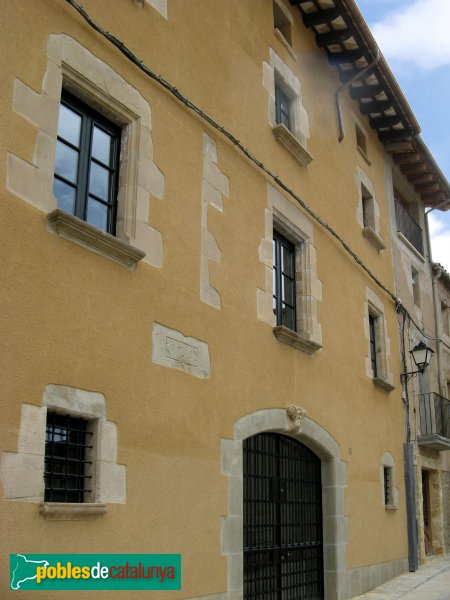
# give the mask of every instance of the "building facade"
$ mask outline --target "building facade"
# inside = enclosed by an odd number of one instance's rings
[[[9,554],[108,553],[181,553],[183,562],[181,591],[165,592],[169,598],[262,598],[282,595],[342,600],[361,593],[408,569],[407,509],[404,480],[404,422],[394,254],[401,255],[392,232],[392,206],[386,164],[402,164],[400,144],[417,136],[419,127],[353,2],[323,2],[179,0],[86,0],[81,10],[75,2],[10,2],[4,2],[0,184],[2,220],[5,224],[1,255],[3,333],[0,339],[4,376],[1,431],[2,582],[9,581]],[[434,187],[427,206],[438,206],[449,189],[434,163],[426,164]],[[46,597],[76,598],[79,591],[46,592]],[[147,591],[134,591],[135,599],[150,597]],[[2,597],[14,597],[3,582]]]
[[[405,408],[406,434],[405,439],[412,451],[411,457],[415,483],[415,507],[412,518],[417,524],[417,548],[413,551],[420,562],[424,562],[427,555],[444,553],[448,547],[445,537],[445,523],[448,519],[449,506],[443,491],[448,475],[448,452],[450,448],[449,409],[447,380],[449,375],[447,355],[446,336],[444,329],[446,299],[445,272],[432,263],[427,221],[427,206],[416,189],[415,178],[425,176],[421,173],[407,176],[389,157],[387,163],[387,192],[390,197],[391,224],[397,295],[407,312],[399,314],[400,361],[402,366],[403,399]],[[423,372],[419,372],[410,352],[419,344],[423,344],[432,350],[430,364]]]

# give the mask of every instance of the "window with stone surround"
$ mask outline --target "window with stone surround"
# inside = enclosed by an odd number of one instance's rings
[[[22,404],[17,452],[4,452],[0,467],[5,499],[38,503],[40,512],[44,518],[54,520],[87,520],[97,518],[107,512],[107,503],[124,503],[126,499],[126,466],[117,463],[117,425],[106,419],[106,401],[103,394],[61,385],[47,385],[41,405]]]
[[[366,373],[372,380],[374,385],[385,392],[389,392],[394,389],[393,382],[393,376],[389,369],[389,365],[390,343],[388,338],[383,305],[375,293],[367,289],[367,297],[365,323],[366,338],[368,345],[366,359]]]
[[[385,245],[380,233],[380,211],[379,206],[376,200],[375,193],[371,180],[361,168],[357,167],[356,177],[355,178],[358,189],[358,197],[357,218],[362,228],[362,234],[375,249],[378,252],[384,249]]]
[[[257,312],[258,318],[272,326],[272,330],[276,339],[308,354],[313,354],[322,347],[322,332],[318,317],[318,305],[322,300],[322,285],[316,274],[316,251],[314,245],[314,232],[312,223],[291,203],[272,187],[268,184],[268,206],[266,210],[265,235],[261,242],[259,250],[260,260],[264,264],[265,285],[257,290]]]
[[[382,457],[380,472],[381,494],[381,502],[385,509],[390,510],[394,510],[398,508],[398,489],[396,485],[396,474],[395,461],[393,457],[389,452],[385,452]]]
[[[269,95],[269,122],[274,136],[280,144],[284,146],[293,156],[297,162],[306,167],[313,158],[307,149],[308,142],[310,135],[308,114],[302,103],[301,88],[301,83],[294,73],[270,47],[270,64],[263,63],[263,84]]]
[[[14,112],[36,127],[36,142],[32,162],[26,157],[9,153],[7,161],[7,184],[9,191],[35,207],[47,213],[50,226],[58,235],[133,270],[140,259],[156,267],[161,267],[163,260],[163,243],[161,233],[149,224],[149,199],[162,199],[164,191],[164,176],[153,160],[150,105],[140,92],[109,66],[76,41],[65,34],[52,34],[48,38],[46,71],[43,75],[41,92],[37,92],[21,80],[14,80],[13,101]],[[102,122],[97,131],[97,138],[111,129],[120,133],[120,165],[117,152],[110,154],[109,161],[102,160],[100,155],[88,157],[98,175],[92,182],[95,199],[94,212],[88,208],[83,217],[81,209],[67,212],[70,194],[67,187],[62,194],[63,184],[75,184],[74,177],[68,170],[67,156],[60,155],[62,145],[66,155],[79,149],[71,146],[70,134],[57,129],[62,96],[68,91],[79,102],[98,114]],[[114,185],[105,184],[105,171],[117,173],[117,203],[113,209]],[[115,215],[105,215],[107,203]],[[89,185],[92,170],[83,176]],[[64,180],[66,174],[70,181]],[[118,140],[112,144],[118,146]]]
[[[291,33],[292,27],[292,18],[288,12],[280,1],[281,0],[273,0],[273,13],[274,29],[278,31],[290,47],[292,44],[292,37]]]

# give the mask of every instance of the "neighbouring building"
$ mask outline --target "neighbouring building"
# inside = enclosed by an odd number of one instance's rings
[[[422,563],[427,555],[444,553],[450,549],[445,533],[446,525],[450,518],[450,506],[445,491],[448,487],[450,448],[450,406],[447,381],[450,377],[448,334],[445,330],[448,307],[448,275],[442,267],[432,263],[427,218],[427,212],[437,209],[446,210],[450,205],[445,189],[446,181],[420,137],[411,140],[401,141],[387,145],[386,168],[387,195],[390,208],[393,253],[395,269],[396,292],[406,313],[399,312],[400,366],[401,364],[406,425],[406,444],[411,448],[410,463],[415,490],[415,506],[410,517],[410,537],[416,537],[414,555]],[[410,352],[419,344],[425,344],[433,353],[429,367],[419,373]]]
[[[164,594],[169,599],[305,598],[347,600],[408,569],[408,517],[404,464],[405,424],[402,352],[410,350],[398,328],[399,313],[438,337],[432,293],[448,308],[448,274],[438,276],[426,249],[417,249],[402,228],[398,237],[395,205],[425,224],[423,207],[448,208],[449,187],[419,136],[419,125],[353,0],[115,0],[84,0],[82,10],[74,0],[2,2],[2,81],[0,139],[1,291],[3,384],[1,398],[1,597],[9,598],[9,554],[108,553],[181,553],[182,589]],[[449,495],[449,468],[440,451],[418,442],[415,450],[417,498],[421,497],[421,471],[437,472],[442,493]],[[449,398],[433,366],[426,388],[413,393]],[[441,310],[439,327],[447,327],[439,347],[448,381],[448,311]],[[449,525],[441,509],[440,534],[432,538],[433,552],[444,551]],[[417,188],[407,173],[422,161],[428,189]],[[408,380],[411,431],[418,432],[412,387],[423,379]],[[80,597],[78,591],[46,592],[46,600]],[[148,591],[133,591],[133,599],[153,597]],[[114,598],[129,598],[129,592],[115,591]],[[411,340],[422,339],[411,326]]]

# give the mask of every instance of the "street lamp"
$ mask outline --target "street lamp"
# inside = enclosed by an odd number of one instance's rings
[[[400,374],[401,376],[406,378],[409,376],[415,375],[419,373],[423,373],[426,368],[430,363],[432,354],[434,353],[432,349],[425,345],[424,341],[420,341],[410,352],[413,358],[415,364],[419,370]]]

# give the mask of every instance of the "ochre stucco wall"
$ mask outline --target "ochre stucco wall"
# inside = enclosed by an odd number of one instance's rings
[[[118,424],[119,462],[127,467],[127,504],[109,504],[106,516],[94,522],[46,522],[38,513],[37,504],[8,500],[2,502],[2,581],[7,581],[7,553],[110,552],[180,552],[183,556],[183,591],[167,593],[167,598],[186,598],[226,591],[228,566],[220,551],[220,518],[227,513],[227,488],[220,467],[220,439],[233,437],[233,425],[241,416],[259,409],[299,405],[337,441],[349,471],[344,510],[348,520],[347,569],[404,558],[407,553],[402,447],[403,433],[397,340],[397,323],[393,302],[362,272],[334,239],[314,224],[314,242],[317,252],[317,275],[323,286],[323,299],[317,311],[323,334],[323,349],[310,357],[274,340],[270,326],[256,319],[256,290],[265,284],[257,249],[264,234],[264,210],[267,205],[267,179],[230,144],[147,77],[91,30],[67,4],[55,0],[7,2],[3,6],[3,37],[0,154],[0,211],[3,224],[0,311],[5,317],[0,343],[3,370],[1,439],[3,451],[17,452],[21,403],[40,405],[47,384],[61,384],[105,394],[108,419]],[[351,111],[359,115],[357,104],[344,95],[343,102],[347,135],[339,145],[333,101],[339,79],[293,9],[295,62],[272,31],[271,3],[168,0],[168,21],[146,4],[142,10],[129,1],[85,0],[84,7],[96,20],[135,50],[145,62],[226,127],[335,228],[388,288],[394,288],[385,189],[383,149],[366,122],[371,166],[357,153]],[[142,262],[133,273],[49,232],[45,214],[7,191],[5,183],[8,152],[31,162],[37,129],[12,111],[13,82],[16,77],[39,92],[47,63],[48,35],[64,32],[117,71],[150,102],[154,160],[165,177],[164,199],[150,199],[150,223],[163,234],[164,262],[160,270]],[[308,149],[315,159],[305,170],[275,141],[268,123],[268,96],[262,85],[263,63],[268,61],[270,45],[302,81],[302,100],[309,116],[311,134]],[[220,171],[230,179],[230,194],[222,213],[209,209],[208,224],[222,253],[221,264],[210,263],[210,283],[221,293],[221,311],[199,301],[202,147],[204,131],[216,141]],[[211,379],[202,380],[152,363],[152,324],[156,322],[208,343],[211,361]],[[364,370],[368,344],[364,334],[366,288],[374,289],[384,303],[395,388],[390,394],[376,389]],[[380,233],[388,247],[379,255],[365,239],[356,220],[358,193],[355,175],[358,164],[371,179],[381,211]],[[396,459],[399,508],[387,512],[381,502],[380,464],[383,453],[388,452]],[[64,592],[65,599],[78,597],[76,592]],[[136,599],[149,595],[135,592]]]

